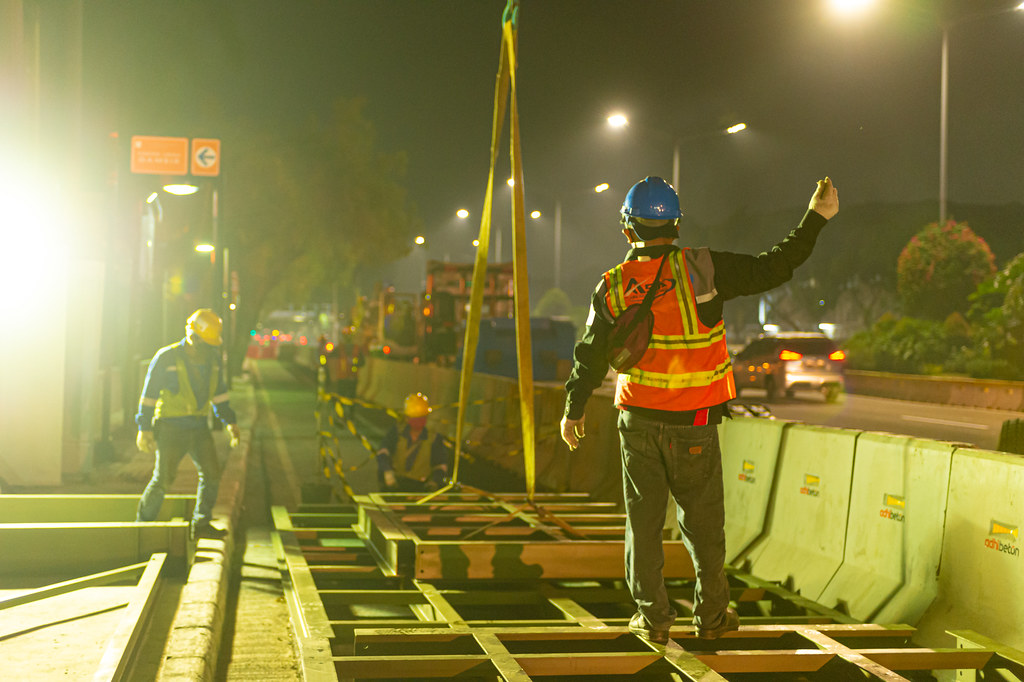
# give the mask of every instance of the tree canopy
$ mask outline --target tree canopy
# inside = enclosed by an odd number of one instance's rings
[[[897,290],[905,311],[923,319],[942,320],[953,312],[966,313],[969,306],[968,296],[976,290],[979,284],[995,272],[995,258],[987,243],[971,230],[967,223],[950,220],[945,225],[931,224],[914,236],[901,252],[897,264]]]
[[[339,100],[325,119],[312,117],[306,127],[290,136],[240,125],[236,138],[225,142],[231,174],[225,174],[224,211],[232,268],[240,274],[239,329],[251,329],[264,307],[292,301],[308,301],[313,290],[328,291],[339,286],[346,294],[359,268],[381,264],[405,256],[421,223],[404,187],[406,162],[404,153],[377,150],[374,127],[363,115],[364,100]]]

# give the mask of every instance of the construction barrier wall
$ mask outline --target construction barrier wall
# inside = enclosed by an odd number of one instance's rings
[[[876,622],[917,621],[937,594],[937,581],[950,462],[954,445],[881,433],[861,433],[857,438],[843,564],[816,600],[829,605],[844,604],[849,614],[861,621]]]
[[[731,420],[720,427],[724,491],[727,512],[725,525],[727,561],[731,563],[764,532],[784,430],[790,422],[744,417]],[[729,512],[729,510],[743,510],[742,514]]]
[[[971,629],[1013,647],[1024,647],[1024,566],[1018,532],[1024,517],[1024,457],[959,447],[950,443],[885,434],[746,417],[727,420],[721,426],[728,558],[760,578],[781,582],[824,606],[844,610],[858,620],[918,625],[917,642],[925,646],[956,646],[946,630]],[[538,386],[536,402],[538,432],[537,485],[550,491],[588,491],[595,500],[622,502],[621,479],[616,415],[609,389],[599,389],[587,404],[585,438],[573,454],[556,438],[544,440],[545,430],[556,430],[564,402],[564,388],[551,384]],[[373,360],[360,380],[359,396],[397,409],[408,392],[422,390],[436,402],[457,400],[458,372],[449,369]],[[471,398],[477,400],[505,399],[474,407],[469,420],[477,429],[518,429],[515,380],[476,374]],[[520,474],[522,454],[498,453],[493,463]]]
[[[812,600],[817,599],[843,562],[853,469],[855,443],[858,431],[795,424],[784,430],[772,498],[769,505],[766,534],[740,558],[753,574],[764,579],[782,582]]]
[[[959,448],[953,451],[938,580],[938,596],[918,624],[923,638],[948,644],[951,640],[944,630],[974,628],[983,634],[1013,647],[1024,648],[1024,552],[1020,540],[1020,528],[1024,523],[1024,457],[967,448]]]

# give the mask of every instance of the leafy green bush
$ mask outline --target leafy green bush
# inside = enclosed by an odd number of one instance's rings
[[[966,312],[969,306],[968,298],[986,278],[990,277],[996,270],[994,256],[987,243],[972,231],[966,223],[957,223],[952,220],[940,227],[933,222],[912,238],[900,254],[897,264],[897,289],[904,311],[925,319],[940,320],[955,312]]]

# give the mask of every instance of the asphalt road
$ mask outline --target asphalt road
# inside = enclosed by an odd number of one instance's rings
[[[871,431],[880,431],[929,439],[965,443],[984,449],[993,450],[997,448],[1001,428],[1004,421],[1011,419],[1024,419],[1024,413],[917,402],[850,394],[842,395],[837,403],[826,403],[817,392],[799,392],[792,398],[782,398],[772,403],[765,403],[762,390],[746,389],[742,397],[734,402],[741,404],[764,404],[776,418],[798,421],[811,424]]]

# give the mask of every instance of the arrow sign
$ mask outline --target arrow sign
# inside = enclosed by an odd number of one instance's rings
[[[220,172],[220,139],[193,138],[191,142],[192,146],[191,163],[191,174],[197,176],[218,176]]]

